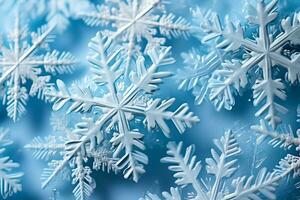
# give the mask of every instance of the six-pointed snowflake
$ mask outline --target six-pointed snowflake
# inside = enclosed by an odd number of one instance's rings
[[[281,122],[280,114],[286,113],[287,109],[276,101],[286,99],[285,86],[281,77],[278,77],[277,68],[282,66],[286,71],[286,78],[292,83],[299,81],[300,67],[300,57],[298,53],[289,54],[287,49],[285,49],[286,44],[293,43],[299,44],[300,22],[300,14],[296,13],[292,16],[281,20],[279,29],[283,31],[277,34],[272,28],[271,24],[275,22],[277,15],[276,8],[277,0],[273,0],[267,3],[263,1],[257,1],[256,8],[248,3],[248,14],[247,18],[250,24],[255,24],[258,32],[251,37],[246,37],[250,34],[243,29],[240,24],[235,25],[227,19],[225,28],[223,28],[217,15],[211,17],[201,24],[202,29],[208,34],[202,40],[207,41],[218,38],[218,42],[217,47],[229,52],[234,52],[238,51],[245,54],[241,60],[235,58],[230,61],[226,61],[222,64],[222,68],[215,71],[212,77],[209,81],[210,94],[210,98],[218,108],[224,107],[231,110],[235,103],[234,94],[248,85],[248,81],[250,77],[255,76],[256,80],[253,87],[254,106],[261,106],[255,115],[260,116],[266,113],[265,118],[274,129],[277,124]],[[256,71],[254,74],[250,72]]]
[[[16,121],[26,110],[26,104],[29,96],[38,96],[38,98],[43,98],[43,91],[48,86],[52,76],[58,74],[70,73],[75,62],[75,60],[71,54],[64,52],[60,53],[55,50],[51,52],[47,50],[49,49],[48,43],[53,41],[53,35],[50,34],[54,30],[55,26],[43,26],[35,32],[30,33],[27,26],[22,23],[18,13],[16,14],[14,28],[1,43],[0,52],[0,73],[1,97],[6,108],[9,117]]]
[[[188,37],[190,30],[190,25],[184,18],[180,17],[177,18],[174,14],[160,14],[165,11],[161,0],[107,0],[107,3],[102,5],[97,5],[94,12],[82,12],[79,14],[88,25],[93,26],[104,26],[111,25],[105,32],[113,38],[119,38],[120,40],[127,49],[126,54],[126,72],[127,74],[132,63],[132,58],[141,55],[144,50],[145,53],[149,49],[158,46],[163,45],[166,38],[158,37],[158,29],[160,34],[161,35],[169,38],[172,36],[176,37],[181,36]],[[147,39],[147,45],[144,49],[142,45],[142,39]]]
[[[124,61],[122,58],[124,48],[114,45],[111,39],[102,35],[99,31],[96,36],[91,41],[89,45],[91,51],[88,59],[92,66],[92,76],[90,77],[97,89],[85,85],[73,84],[69,90],[61,80],[57,81],[57,85],[58,89],[53,88],[47,92],[47,96],[51,98],[54,103],[53,110],[60,110],[65,104],[68,108],[68,112],[94,113],[92,119],[78,123],[75,130],[80,137],[74,141],[70,141],[65,147],[66,153],[63,160],[43,183],[43,187],[47,186],[52,179],[71,161],[80,157],[85,157],[86,147],[93,149],[102,144],[105,135],[111,135],[110,141],[113,151],[113,157],[117,159],[116,166],[121,170],[123,170],[124,178],[132,177],[133,181],[138,181],[140,174],[145,172],[144,165],[148,163],[148,156],[142,151],[146,149],[143,140],[144,135],[139,129],[139,127],[132,123],[134,119],[144,118],[144,123],[149,130],[158,127],[162,130],[165,135],[169,136],[170,130],[169,125],[166,120],[172,121],[180,133],[183,133],[187,127],[191,127],[193,123],[200,121],[189,109],[188,104],[183,104],[174,111],[169,111],[176,98],[166,100],[156,99],[152,99],[147,96],[158,90],[163,78],[170,76],[169,72],[161,71],[157,70],[162,66],[172,64],[175,60],[169,56],[170,48],[166,47],[153,48],[147,52],[152,64],[148,67],[145,66],[145,58],[141,55],[136,62],[136,71],[130,74],[130,83],[123,82],[124,70]]]

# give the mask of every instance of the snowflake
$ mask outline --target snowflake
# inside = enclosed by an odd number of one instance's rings
[[[142,39],[147,39],[147,45],[144,52],[147,52],[147,50],[164,44],[166,38],[159,37],[157,33],[159,29],[159,34],[168,38],[182,36],[186,37],[189,35],[190,27],[189,23],[184,18],[180,17],[176,18],[175,14],[165,14],[161,15],[160,13],[156,14],[157,11],[166,12],[162,5],[162,0],[107,0],[107,3],[103,5],[97,5],[94,12],[82,12],[79,14],[88,26],[111,26],[106,30],[107,34],[113,38],[119,38],[123,45],[128,49],[126,53],[126,73],[128,73],[134,57],[141,55],[142,47],[141,49]]]
[[[113,158],[117,159],[116,165],[119,170],[123,170],[124,178],[131,178],[137,182],[140,175],[145,172],[144,167],[148,162],[148,156],[142,151],[146,149],[143,140],[143,134],[137,126],[137,121],[144,117],[144,123],[149,130],[158,127],[162,130],[165,135],[169,137],[170,128],[166,120],[172,121],[180,133],[184,132],[186,127],[190,127],[199,120],[189,109],[188,104],[183,104],[174,111],[169,111],[176,98],[165,100],[148,98],[152,93],[160,88],[157,86],[162,82],[162,78],[170,76],[170,72],[164,72],[158,71],[159,67],[171,64],[175,61],[169,56],[170,48],[164,47],[154,48],[148,51],[149,58],[152,63],[151,67],[145,68],[145,58],[141,55],[136,62],[136,72],[132,72],[130,76],[130,83],[122,83],[124,79],[124,60],[122,57],[124,48],[113,44],[111,39],[102,35],[99,31],[89,44],[90,49],[89,62],[93,65],[92,72],[92,79],[89,75],[90,84],[74,84],[68,89],[63,82],[59,80],[57,82],[58,89],[52,88],[45,94],[54,101],[53,110],[60,110],[65,104],[68,108],[67,113],[78,112],[91,115],[88,121],[84,119],[76,125],[75,131],[80,137],[73,141],[68,142],[65,149],[64,159],[58,165],[48,178],[42,183],[45,188],[53,178],[72,160],[81,160],[81,157],[85,158],[88,149],[93,150],[102,143],[106,135],[111,135],[109,139],[113,150]]]
[[[55,25],[57,30],[61,32],[67,28],[69,24],[71,19],[77,19],[79,15],[77,15],[79,11],[87,11],[92,9],[91,4],[88,0],[0,0],[0,8],[5,12],[11,13],[11,10],[21,10],[25,13],[29,13],[30,17],[34,19],[41,16],[45,16],[47,23],[52,26]]]
[[[16,14],[13,31],[9,33],[5,40],[2,42],[0,50],[0,74],[1,96],[9,117],[16,121],[26,110],[25,106],[29,96],[36,96],[39,98],[43,98],[43,91],[49,84],[52,75],[67,73],[71,73],[75,60],[71,54],[64,52],[60,53],[55,50],[51,52],[49,51],[48,43],[53,41],[53,35],[50,34],[54,30],[54,26],[43,26],[37,30],[37,32],[28,33],[28,27],[21,22],[18,14]],[[27,87],[30,84],[29,92]],[[43,75],[44,73],[48,73],[48,75]]]
[[[115,165],[116,159],[112,158],[112,151],[110,150],[108,141],[103,141],[101,145],[98,145],[91,149],[87,143],[84,149],[87,152],[77,152],[77,156],[69,161],[70,171],[66,166],[60,174],[61,179],[69,181],[71,175],[72,179],[71,183],[76,186],[73,190],[74,195],[77,200],[87,199],[92,193],[95,187],[95,181],[91,176],[92,170],[108,172],[112,171],[117,172],[117,168]],[[47,162],[47,167],[43,170],[42,179],[46,179],[52,174],[56,167],[62,163],[63,159],[60,157],[67,157],[71,150],[70,147],[80,140],[80,133],[73,129],[68,128],[66,119],[59,116],[53,115],[51,119],[53,130],[58,134],[48,136],[43,138],[39,137],[34,138],[31,144],[26,145],[25,148],[31,150],[33,153],[34,158]],[[82,127],[88,123],[92,122],[90,118],[84,118],[82,122],[76,125]],[[93,159],[93,164],[92,169],[87,165],[86,167],[88,159]],[[56,189],[53,195],[56,195]]]
[[[282,159],[274,170],[273,172],[267,172],[266,168],[260,169],[256,177],[252,175],[249,177],[243,176],[235,178],[231,182],[232,187],[228,187],[228,182],[232,177],[239,167],[237,165],[238,161],[235,157],[240,154],[241,150],[237,143],[236,139],[233,133],[229,130],[219,139],[213,141],[217,148],[218,149],[211,149],[212,158],[206,158],[206,172],[207,172],[209,184],[203,179],[198,177],[202,168],[201,164],[193,153],[194,149],[192,145],[186,148],[184,155],[181,154],[183,145],[182,141],[177,145],[173,142],[168,143],[168,156],[160,160],[164,163],[170,163],[169,170],[174,172],[175,184],[180,187],[191,186],[194,190],[194,192],[189,192],[185,198],[182,192],[177,188],[171,188],[169,192],[162,192],[162,198],[155,194],[149,193],[143,198],[140,200],[159,200],[164,199],[169,200],[195,199],[208,200],[231,200],[244,199],[251,200],[276,199],[275,191],[279,181],[290,174],[296,175],[299,170],[300,164],[300,160],[299,159],[292,163],[289,162],[289,158]]]
[[[246,37],[252,29],[245,31],[240,24],[234,25],[231,21],[227,20],[225,29],[223,28],[217,15],[211,17],[201,24],[202,29],[208,34],[203,38],[204,42],[217,38],[217,47],[237,55],[232,57],[241,57],[240,54],[244,54],[243,59],[235,58],[230,61],[226,61],[222,64],[222,68],[215,71],[209,81],[210,95],[210,100],[213,101],[217,108],[225,107],[227,109],[231,109],[235,103],[234,95],[239,92],[248,85],[249,78],[255,76],[256,80],[253,87],[254,106],[261,106],[254,116],[258,117],[267,113],[265,118],[274,129],[281,121],[279,114],[287,113],[287,109],[276,101],[286,99],[285,86],[281,77],[278,77],[278,66],[285,69],[286,79],[294,84],[299,78],[299,72],[300,57],[298,53],[291,53],[285,48],[287,44],[299,43],[300,19],[300,13],[295,13],[293,17],[288,17],[280,21],[280,28],[281,32],[277,33],[272,25],[274,23],[277,16],[276,8],[277,0],[273,0],[267,3],[263,1],[259,0],[255,8],[252,4],[247,4],[248,15],[247,19],[251,25],[256,25],[254,29],[257,28],[257,32],[253,33],[253,37]]]
[[[10,140],[6,138],[8,133],[8,130],[3,130],[5,129],[0,128],[0,152],[1,156],[0,161],[0,192],[1,196],[5,199],[8,197],[13,195],[13,194],[22,190],[22,186],[20,182],[20,178],[24,175],[20,172],[11,172],[15,170],[14,169],[19,167],[19,164],[10,159],[10,157],[6,156],[3,157],[3,153],[6,149],[6,147],[14,143]]]

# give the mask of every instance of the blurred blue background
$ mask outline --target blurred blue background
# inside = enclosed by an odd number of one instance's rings
[[[151,133],[145,132],[147,152],[149,156],[149,164],[146,168],[146,172],[137,184],[130,180],[124,180],[122,174],[115,175],[99,172],[91,174],[96,180],[97,187],[91,199],[98,200],[137,200],[148,191],[159,193],[166,190],[175,185],[173,175],[167,170],[167,165],[160,163],[160,158],[166,156],[166,143],[171,140],[184,142],[185,146],[195,144],[197,157],[204,164],[204,159],[210,156],[210,150],[213,146],[213,139],[221,137],[226,129],[232,129],[238,133],[238,137],[243,153],[238,159],[240,168],[238,174],[249,175],[258,171],[253,164],[255,145],[255,134],[248,130],[249,126],[259,122],[254,116],[256,109],[252,107],[251,89],[246,90],[242,97],[236,97],[236,105],[233,110],[216,112],[214,106],[208,101],[199,106],[194,105],[194,99],[191,93],[178,91],[173,79],[168,78],[156,95],[165,98],[176,97],[178,104],[186,102],[190,105],[193,112],[201,118],[200,123],[187,130],[183,135],[179,135],[174,128],[171,139],[166,138],[160,133]],[[40,186],[40,175],[45,164],[33,158],[31,152],[24,150],[24,145],[30,143],[35,136],[46,136],[53,132],[49,122],[51,114],[51,105],[35,99],[31,98],[27,106],[27,113],[16,124],[6,117],[6,110],[1,105],[0,116],[0,127],[10,128],[10,136],[14,140],[14,144],[7,152],[14,160],[20,162],[21,168],[25,174],[23,178],[23,191],[10,198],[15,200],[48,199],[52,197],[52,189],[56,189],[58,193],[58,199],[73,199],[72,191],[73,187],[69,182],[57,186],[53,185],[43,191]],[[82,20],[71,20],[70,26],[62,33],[56,34],[55,42],[51,44],[51,48],[63,51],[70,51],[80,62],[77,66],[74,74],[61,77],[68,82],[79,79],[84,76],[90,65],[84,60],[88,52],[87,42],[101,29],[97,28],[91,28],[85,25]],[[202,9],[211,9],[219,13],[222,18],[228,15],[233,19],[244,21],[242,9],[245,1],[239,0],[171,0],[167,7],[168,11],[191,20],[189,9],[199,5]],[[177,59],[177,63],[167,68],[174,73],[183,66],[180,53],[189,51],[192,47],[199,48],[203,46],[196,38],[190,37],[187,39],[173,39],[167,41],[167,45],[172,46],[172,55]],[[297,154],[297,152],[274,149],[266,142],[257,148],[257,160],[265,160],[262,164],[270,170],[289,152]],[[284,122],[292,125],[294,131],[299,127],[296,123],[296,109],[300,99],[299,86],[290,86],[287,92],[288,98],[285,104],[289,109],[289,113],[284,117]],[[296,179],[292,181],[282,181],[278,193],[278,200],[293,200],[299,199],[300,193],[295,185],[300,180]],[[300,9],[300,0],[279,0],[279,17],[285,17]],[[45,22],[41,19],[34,23],[30,23],[30,27],[34,29]],[[4,26],[0,26],[0,31],[5,32]],[[3,12],[1,21],[6,21]],[[101,1],[94,1],[100,4]]]

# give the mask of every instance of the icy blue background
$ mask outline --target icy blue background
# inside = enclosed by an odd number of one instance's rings
[[[210,156],[210,149],[213,145],[212,139],[220,137],[229,128],[236,130],[241,129],[239,139],[243,153],[239,158],[240,171],[236,174],[250,175],[257,172],[256,168],[251,170],[254,148],[253,141],[256,135],[247,129],[250,125],[259,122],[253,117],[256,110],[252,105],[251,90],[246,91],[243,97],[236,97],[237,104],[232,111],[226,111],[216,112],[212,104],[206,101],[200,106],[194,106],[193,97],[189,92],[178,91],[172,78],[165,81],[157,95],[165,98],[176,97],[179,103],[188,102],[192,110],[200,117],[201,122],[180,136],[174,128],[171,139],[167,139],[160,133],[149,133],[145,131],[146,137],[147,153],[149,157],[149,164],[146,168],[147,173],[143,175],[139,183],[135,183],[130,180],[124,180],[122,175],[106,174],[101,172],[92,174],[97,182],[97,187],[91,199],[104,200],[133,200],[143,196],[147,190],[157,194],[174,186],[174,180],[166,165],[159,162],[160,158],[166,155],[165,144],[171,140],[179,141],[183,140],[185,145],[195,144],[197,157],[204,163],[205,158]],[[51,105],[31,98],[27,106],[28,112],[18,123],[14,123],[6,117],[5,109],[1,106],[0,115],[0,126],[10,128],[11,137],[15,142],[13,146],[7,153],[12,156],[14,160],[20,162],[25,175],[23,179],[23,192],[16,194],[11,199],[21,200],[30,199],[47,199],[51,197],[51,189],[56,188],[59,192],[59,199],[74,199],[71,192],[73,187],[70,183],[57,187],[52,186],[45,190],[40,190],[40,177],[44,163],[33,158],[30,152],[23,149],[24,145],[30,142],[36,136],[45,136],[51,134],[52,129],[48,122],[51,114]],[[87,44],[99,29],[87,27],[81,20],[73,21],[68,29],[62,34],[57,34],[55,43],[51,44],[53,49],[69,51],[81,61],[75,74],[63,78],[69,82],[83,76],[89,66],[85,59],[88,51]],[[215,10],[223,17],[228,14],[235,20],[244,20],[242,10],[244,1],[238,0],[171,0],[167,7],[169,11],[190,19],[189,8],[198,5],[202,8]],[[176,64],[167,68],[173,72],[182,67],[180,53],[187,52],[192,46],[198,49],[201,45],[197,39],[191,37],[187,41],[183,39],[175,39],[167,41],[167,44],[172,46],[173,56],[178,60]],[[286,123],[292,123],[293,130],[297,129],[296,119],[296,108],[300,98],[299,87],[291,86],[288,91],[288,99],[285,103],[290,111],[284,118]],[[259,156],[267,159],[261,164],[271,170],[286,153],[282,150],[274,149],[266,144],[259,148]],[[294,185],[296,182],[283,183],[278,191],[278,199],[287,200],[297,199],[300,194]],[[300,9],[300,0],[280,0],[279,5],[279,17],[284,17]],[[43,24],[43,20],[30,25],[34,30],[38,25]]]

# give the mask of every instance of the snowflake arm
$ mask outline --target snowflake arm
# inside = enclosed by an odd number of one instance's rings
[[[204,189],[204,188],[197,179],[202,167],[200,163],[196,161],[196,156],[191,155],[193,150],[191,145],[187,148],[184,156],[181,155],[181,152],[183,143],[181,141],[178,146],[174,143],[169,143],[167,147],[168,147],[169,151],[166,153],[170,155],[170,157],[166,157],[161,160],[164,163],[170,163],[174,165],[169,166],[169,170],[173,171],[175,172],[174,176],[176,179],[175,183],[180,186],[184,185],[191,184],[196,191],[197,192],[197,196],[202,199],[208,199],[208,197]]]
[[[32,143],[25,146],[25,148],[33,152],[33,157],[37,159],[45,160],[49,160],[52,157],[64,151],[65,146],[64,142],[64,138],[61,137],[50,136],[43,138],[39,137],[35,137],[32,142]]]
[[[76,186],[73,190],[73,194],[74,194],[76,200],[86,200],[92,193],[95,187],[94,180],[90,175],[92,172],[90,168],[88,166],[84,167],[82,162],[83,160],[82,156],[79,154],[76,158],[76,169],[75,167],[72,171],[72,177],[74,177],[72,183],[72,184],[76,184]]]
[[[223,54],[217,49],[205,56],[200,56],[200,53],[193,49],[187,53],[182,53],[181,56],[184,60],[184,64],[186,65],[183,69],[179,69],[176,74],[175,77],[176,82],[178,82],[178,89],[181,90],[188,91],[192,90],[192,92],[195,97],[195,102],[200,105],[207,96],[208,96],[209,92],[208,83],[210,78],[214,71],[220,67],[222,60]]]
[[[24,175],[20,172],[11,172],[13,171],[17,168],[19,167],[19,163],[17,163],[10,159],[10,157],[6,156],[3,157],[3,153],[8,145],[12,144],[13,142],[9,140],[5,139],[8,131],[1,129],[0,130],[0,152],[1,156],[0,161],[0,193],[1,195],[4,199],[13,195],[13,194],[18,192],[22,190],[22,186],[20,182],[20,178]]]
[[[289,125],[286,130],[284,132],[280,132],[268,129],[267,126],[263,120],[260,120],[260,124],[251,126],[251,129],[256,132],[262,135],[258,138],[258,142],[262,141],[266,137],[268,136],[272,138],[273,139],[269,142],[273,147],[277,147],[278,146],[284,148],[290,148],[293,146],[298,147],[296,148],[300,147],[300,143],[299,132],[298,130],[296,136]]]

